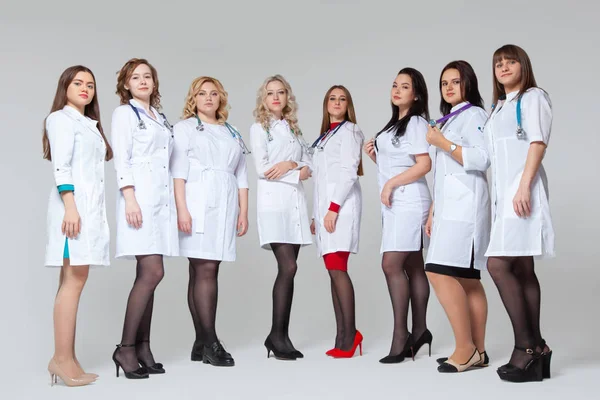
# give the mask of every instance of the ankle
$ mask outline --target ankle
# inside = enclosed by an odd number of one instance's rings
[[[56,355],[56,353],[53,357],[54,361],[58,364],[61,365],[65,364],[74,363],[75,362],[73,357],[72,356]]]

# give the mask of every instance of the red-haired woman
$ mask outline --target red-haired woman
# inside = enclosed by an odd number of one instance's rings
[[[116,253],[117,258],[136,259],[136,278],[129,296],[121,341],[113,355],[118,377],[119,367],[123,369],[126,377],[132,379],[147,378],[149,374],[158,374],[166,372],[161,364],[155,362],[149,343],[155,289],[164,276],[163,256],[178,256],[177,227],[172,180],[169,168],[169,161],[173,146],[172,128],[163,114],[159,113],[160,97],[158,77],[155,68],[144,59],[131,59],[123,66],[118,75],[117,90],[121,104],[113,113],[111,134],[115,151],[115,165],[118,183]]]

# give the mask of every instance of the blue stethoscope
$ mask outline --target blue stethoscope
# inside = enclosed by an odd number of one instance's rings
[[[131,107],[135,114],[138,120],[138,124],[137,125],[138,129],[142,130],[146,130],[147,129],[145,124],[143,120],[142,120],[138,110],[136,107],[129,103],[130,108]],[[159,113],[163,118],[164,122],[163,123],[166,128],[172,133],[173,131],[173,127],[168,121],[164,113]]]
[[[330,129],[320,135],[306,151],[311,155],[313,155],[316,149],[323,151],[325,146],[328,142],[347,121],[342,121],[333,131]]]
[[[516,110],[516,116],[517,122],[516,135],[517,139],[522,140],[526,139],[526,133],[522,126],[521,100],[520,96],[517,101]],[[483,133],[484,129],[492,115],[497,104],[492,104],[490,114],[486,120],[483,126],[478,128]]]
[[[225,126],[229,131],[232,136],[238,143],[241,148],[244,155],[251,154],[251,151],[247,147],[239,131],[238,131],[225,121]],[[195,129],[200,132],[204,131],[204,127],[203,123],[199,117],[195,115],[198,123]]]

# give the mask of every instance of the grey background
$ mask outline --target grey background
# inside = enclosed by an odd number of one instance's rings
[[[322,353],[332,345],[335,332],[328,277],[313,245],[301,250],[291,326],[292,340],[308,355],[304,361],[288,364],[265,359],[262,343],[270,328],[271,290],[276,271],[273,254],[259,248],[255,207],[256,173],[249,157],[250,201],[250,232],[238,242],[238,261],[221,265],[217,331],[239,364],[232,371],[205,367],[187,362],[194,334],[186,303],[187,263],[183,258],[166,259],[166,276],[156,293],[152,340],[155,357],[167,365],[167,375],[136,383],[114,378],[110,356],[120,337],[127,296],[134,277],[133,262],[113,260],[109,268],[92,270],[81,301],[77,334],[77,352],[85,368],[102,374],[93,388],[49,388],[45,368],[53,350],[52,309],[59,270],[43,268],[47,195],[53,184],[50,164],[41,157],[41,125],[50,108],[59,75],[68,65],[85,64],[95,72],[104,128],[109,135],[111,114],[119,102],[115,92],[117,70],[131,57],[146,57],[158,70],[164,110],[172,123],[177,122],[190,81],[200,74],[220,78],[229,93],[231,108],[230,120],[247,139],[258,87],[266,76],[281,72],[291,83],[300,106],[300,123],[307,138],[318,136],[324,92],[333,84],[345,84],[353,95],[359,124],[369,139],[390,117],[389,90],[399,68],[414,66],[427,78],[432,116],[439,116],[438,77],[442,67],[453,59],[466,59],[476,70],[487,108],[491,104],[492,52],[506,42],[521,45],[531,57],[538,84],[550,93],[554,108],[553,134],[544,162],[549,178],[557,258],[537,263],[543,298],[542,331],[554,349],[555,378],[543,384],[550,397],[588,391],[598,371],[598,267],[598,149],[597,122],[599,7],[597,1],[550,2],[546,1],[425,1],[421,2],[297,1],[200,2],[182,1],[136,3],[108,0],[100,2],[61,1],[40,3],[2,1],[0,20],[2,153],[2,274],[0,296],[2,307],[0,393],[15,398],[82,396],[128,398],[134,392],[145,398],[173,397],[254,398],[358,398],[389,395],[462,396],[472,390],[489,398],[535,395],[539,385],[507,385],[499,381],[494,371],[509,356],[513,338],[509,321],[489,274],[483,278],[489,300],[488,345],[493,367],[458,377],[439,376],[432,358],[423,357],[391,367],[378,365],[378,358],[387,354],[392,328],[391,306],[380,262],[380,217],[375,165],[365,156],[362,182],[364,205],[359,255],[351,256],[350,271],[355,285],[357,324],[365,337],[365,356],[345,361],[328,359]],[[450,327],[432,289],[428,319],[434,338],[434,356],[447,355],[454,345]],[[115,165],[107,163],[107,203],[113,239],[115,230]]]

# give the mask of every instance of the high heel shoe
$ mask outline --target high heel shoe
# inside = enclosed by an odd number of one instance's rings
[[[352,358],[358,346],[359,350],[359,353],[362,357],[362,345],[363,337],[360,331],[356,330],[356,332],[352,347],[351,349],[347,351],[339,349],[334,349],[334,352],[330,355],[335,358]]]
[[[272,352],[275,358],[279,360],[296,360],[297,357],[293,354],[295,352],[285,352],[277,350],[271,340],[268,336],[264,343],[265,348],[266,346],[267,352],[267,358],[270,358],[270,353]]]
[[[544,379],[548,379],[552,376],[551,375],[550,369],[551,365],[552,349],[547,352],[543,351],[547,345],[546,346],[546,342],[543,338],[541,344],[540,342],[542,362],[543,365],[542,376]]]
[[[481,362],[481,355],[476,348],[468,361],[464,364],[460,364],[449,358],[444,362],[438,366],[438,372],[443,373],[454,373],[463,372],[468,370],[472,367]]]
[[[422,346],[427,343],[429,346],[429,355],[431,358],[431,346],[433,337],[431,332],[427,329],[423,332],[423,333],[413,344],[413,360]]]
[[[48,367],[48,371],[51,377],[51,387],[57,382],[57,377],[61,378],[65,385],[70,387],[83,386],[87,385],[95,381],[95,379],[90,377],[83,377],[72,378],[67,375],[57,363],[53,357],[49,363]]]
[[[485,367],[489,366],[490,361],[486,351],[482,352],[480,352],[481,359],[481,363],[474,365],[474,367]],[[442,364],[448,360],[448,357],[444,357],[436,359],[436,362],[441,365]]]
[[[331,355],[340,349],[333,347],[335,348],[333,348],[329,350],[325,353],[328,356],[333,356]]]
[[[411,356],[414,361],[414,356],[412,344],[412,335],[409,333],[403,349],[399,354],[395,355],[389,355],[379,360],[380,363],[386,364],[399,363],[403,361],[407,356]]]
[[[166,372],[162,363],[156,363],[156,362],[152,365],[146,365],[146,363],[142,360],[138,358],[138,361],[141,366],[147,370],[149,374],[163,374]],[[140,343],[148,342],[149,344],[149,340],[141,340],[136,343],[136,345]]]
[[[503,370],[499,368],[497,372],[500,378],[500,379],[511,382],[522,382],[543,381],[543,368],[542,353],[537,352],[532,349],[526,349],[515,346],[515,349],[525,352],[530,355],[532,355],[532,357],[525,366],[524,368],[519,368],[509,363]]]
[[[304,358],[304,357],[303,353],[299,352],[301,351],[295,350],[291,353],[294,357],[299,358]]]
[[[116,359],[116,355],[120,348],[125,347],[135,347],[135,344],[117,344],[114,352],[112,358],[115,364],[116,368],[116,377],[119,377],[119,368],[123,369],[124,374],[127,379],[145,379],[149,377],[149,372],[145,368],[141,367],[133,371],[128,372],[124,370],[120,362]]]

